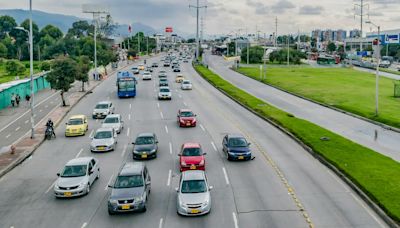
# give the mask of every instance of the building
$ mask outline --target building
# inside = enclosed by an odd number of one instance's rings
[[[311,38],[317,40],[321,42],[343,42],[346,37],[347,39],[347,33],[346,31],[341,29],[337,30],[333,30],[327,29],[329,30],[322,30],[318,29],[311,32]]]
[[[361,33],[359,29],[352,29],[354,30],[350,30],[349,37],[350,38],[355,38],[360,37],[360,35]]]
[[[381,39],[380,37],[381,43],[382,45],[391,44],[400,44],[400,29],[396,29],[394,30],[388,30],[380,31],[380,33]],[[377,37],[377,33],[376,31],[374,32],[370,32],[366,34],[366,37],[369,38],[375,38]]]

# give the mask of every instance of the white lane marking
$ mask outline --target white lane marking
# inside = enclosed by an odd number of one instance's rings
[[[365,206],[363,202],[358,199],[353,193],[350,193],[351,196],[364,208],[367,212],[382,228],[385,227],[377,217],[371,212],[369,208],[366,207],[368,206]]]
[[[127,136],[129,137],[130,132],[130,128],[128,128],[127,131]]]
[[[51,101],[50,104],[53,104],[53,101]]]
[[[93,136],[94,130],[91,130],[91,134],[90,132],[89,138],[92,138]]]
[[[172,143],[170,141],[169,145],[169,149],[171,155],[172,153]]]
[[[35,114],[32,116],[36,117],[38,115]]]
[[[200,127],[204,132],[205,130],[205,129],[203,125],[201,124],[200,123]]]
[[[39,112],[42,112],[44,110],[40,109]]]
[[[178,94],[179,98],[182,98],[181,94]]]
[[[17,131],[21,128],[19,127],[18,127],[14,130]]]
[[[57,180],[55,180],[49,187],[45,192],[46,195],[51,189],[52,189],[55,184]]]
[[[128,117],[129,120],[131,120],[131,114],[129,114]]]
[[[106,191],[108,189],[108,185],[110,185],[112,179],[114,174],[113,173],[110,177],[108,183],[107,181],[107,185],[106,185],[104,190]]]
[[[165,130],[168,135],[168,128],[166,124],[165,126]]]
[[[188,105],[184,102],[183,101],[184,106],[186,106]]]
[[[163,222],[163,218],[161,218],[159,224],[159,228],[162,228]]]
[[[121,157],[124,157],[125,154],[127,149],[127,145],[124,145],[123,151],[122,152]]]
[[[233,215],[233,219],[235,228],[239,228],[238,223],[237,216],[236,218],[236,213],[234,212],[231,214]]]
[[[227,185],[229,185],[230,181],[229,183],[229,180],[225,167],[222,167],[222,169],[224,174],[225,180]]]
[[[100,119],[96,119],[96,122],[100,121],[98,120]]]
[[[10,134],[9,134],[5,137],[8,138],[12,135]]]
[[[159,102],[157,102],[157,106],[159,109],[160,105]]]
[[[213,141],[212,143],[211,141],[211,143],[213,147],[216,152],[218,151],[216,146]]]
[[[48,105],[45,105],[45,108],[48,108]]]
[[[129,106],[130,110],[132,108],[132,104],[130,104]]]
[[[83,149],[82,147],[75,157],[76,158],[78,158],[83,151]]]
[[[160,111],[161,119],[164,119],[163,113]]]
[[[177,91],[179,90],[175,89],[176,92],[179,92]]]
[[[87,225],[86,221],[84,224],[83,222],[83,226],[82,224],[81,228],[85,228]]]
[[[172,170],[169,170],[168,178],[167,182],[167,186],[170,186],[171,180]]]
[[[30,121],[28,120],[26,120],[25,123],[26,124]]]

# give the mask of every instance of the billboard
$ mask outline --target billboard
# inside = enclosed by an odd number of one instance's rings
[[[173,32],[173,28],[171,27],[166,27],[165,30],[166,33],[172,33]]]
[[[398,44],[399,42],[399,34],[386,34],[385,39],[385,43],[390,44]]]

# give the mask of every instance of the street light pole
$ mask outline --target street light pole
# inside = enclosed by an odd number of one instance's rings
[[[377,25],[370,21],[366,21],[367,24],[370,24],[378,28],[378,38],[377,49],[375,54],[377,61],[376,70],[375,75],[376,73],[376,86],[375,91],[376,89],[375,100],[375,116],[377,117],[379,114],[379,67],[381,58],[380,57],[380,45],[381,41],[380,32],[380,26]]]
[[[29,37],[30,61],[30,79],[31,101],[30,105],[31,113],[31,137],[33,140],[34,136],[34,96],[33,77],[33,46],[32,19],[32,0],[30,0],[30,16],[29,25],[30,29],[29,33]]]
[[[290,45],[289,34],[287,37],[287,64],[289,67],[290,63]]]
[[[94,56],[95,72],[95,80],[99,80],[97,64],[97,17],[96,19],[94,15]]]

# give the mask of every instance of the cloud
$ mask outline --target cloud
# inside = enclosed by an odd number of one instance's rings
[[[301,7],[299,10],[299,14],[302,15],[320,15],[324,9],[322,6],[315,6],[308,5]]]
[[[380,17],[385,15],[381,12],[379,11],[375,11],[373,10],[369,12],[369,16],[375,16]]]
[[[286,10],[295,8],[296,6],[294,4],[287,0],[278,0],[280,1],[276,3],[271,6],[271,8],[272,12],[281,14],[286,12]]]
[[[251,8],[255,8],[255,13],[259,15],[263,15],[268,13],[269,11],[268,6],[267,6],[264,4],[263,3],[251,0],[247,0],[247,5],[253,7]]]

